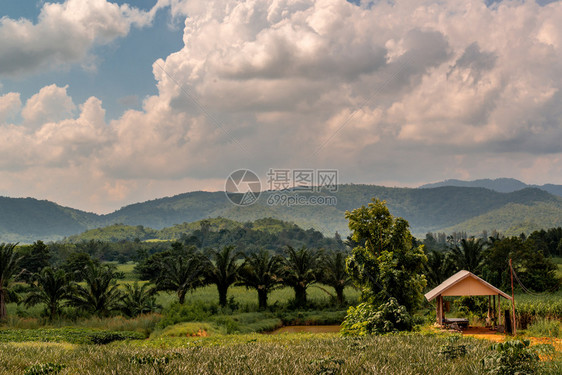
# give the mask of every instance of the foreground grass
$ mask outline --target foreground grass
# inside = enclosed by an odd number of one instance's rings
[[[106,346],[45,343],[0,343],[0,374],[23,374],[27,367],[41,363],[60,363],[66,367],[59,374],[283,374],[363,374],[477,374],[484,372],[480,361],[490,353],[489,342],[465,338],[459,342],[468,346],[468,353],[464,357],[451,360],[438,355],[441,346],[447,343],[447,338],[434,335],[414,334],[378,336],[359,338],[346,338],[331,334],[286,334],[277,336],[252,334],[248,335],[233,335],[202,338],[168,338],[156,340],[137,340],[110,344]],[[552,364],[541,373],[557,373],[561,368]]]

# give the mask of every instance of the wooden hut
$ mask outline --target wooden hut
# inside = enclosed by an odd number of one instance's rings
[[[461,270],[446,280],[438,286],[424,295],[428,301],[437,300],[436,310],[437,324],[444,325],[443,296],[489,296],[489,315],[492,315],[494,320],[501,318],[500,301],[501,296],[512,301],[512,297],[470,272],[465,270]],[[498,299],[496,315],[496,295]],[[493,299],[493,309],[492,306],[492,297]]]

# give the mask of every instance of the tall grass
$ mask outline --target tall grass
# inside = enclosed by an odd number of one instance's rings
[[[214,337],[180,338],[163,338],[159,340],[134,341],[100,346],[83,345],[70,349],[62,346],[44,345],[23,346],[14,344],[0,344],[0,375],[7,374],[14,375],[23,374],[26,368],[41,363],[54,363],[66,366],[59,374],[153,374],[158,373],[181,374],[304,374],[399,374],[403,375],[424,374],[483,374],[482,360],[491,353],[489,344],[483,341],[463,338],[458,342],[468,347],[466,356],[451,360],[437,354],[448,339],[429,335],[391,335],[349,339],[331,335],[283,334],[279,336],[257,335],[246,335],[228,336],[218,341]],[[176,342],[180,345],[167,349],[146,346],[146,344],[159,342],[163,344]],[[550,363],[542,369],[542,374],[555,374],[561,367]]]

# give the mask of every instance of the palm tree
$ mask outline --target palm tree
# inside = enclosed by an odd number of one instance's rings
[[[28,307],[42,303],[46,305],[46,310],[51,322],[59,312],[61,301],[70,297],[70,280],[67,274],[62,270],[55,270],[50,267],[46,267],[39,273],[33,274],[30,281],[31,287],[29,292],[24,300],[24,304]]]
[[[340,306],[344,304],[344,290],[346,286],[350,285],[352,281],[346,269],[346,260],[348,256],[348,253],[343,251],[330,251],[325,253],[322,253],[319,259],[321,273],[319,279],[320,282],[324,284],[332,287],[335,289],[337,302]]]
[[[95,314],[100,317],[108,315],[119,308],[119,302],[121,295],[118,289],[116,276],[113,268],[107,265],[101,265],[91,262],[83,269],[84,286],[74,283],[69,300],[72,305]]]
[[[147,283],[140,285],[136,281],[133,285],[127,284],[125,286],[125,291],[121,300],[120,309],[127,317],[133,317],[152,312],[159,307],[156,303],[156,299],[157,289],[153,286]]]
[[[187,292],[200,286],[204,285],[204,278],[207,263],[205,257],[199,253],[190,250],[188,253],[176,256],[170,256],[163,259],[160,264],[160,273],[156,281],[157,289],[167,291],[174,291],[177,293],[180,305],[184,303]]]
[[[21,259],[14,251],[17,244],[3,243],[0,246],[0,320],[6,319],[7,314],[6,307],[6,303],[13,301],[17,301],[18,298],[16,294],[11,290],[10,285],[16,273],[19,269],[18,264]]]
[[[297,250],[288,245],[286,251],[287,257],[283,262],[282,275],[283,284],[293,288],[295,293],[295,305],[298,307],[304,307],[307,303],[307,288],[316,281],[317,265],[317,260],[318,256],[316,252],[308,249],[304,245],[301,249]]]
[[[267,304],[268,294],[276,288],[280,286],[280,280],[279,276],[283,260],[281,257],[274,255],[272,257],[268,251],[261,249],[258,253],[253,253],[245,259],[244,263],[240,269],[239,273],[240,281],[240,285],[255,289],[258,294],[258,301],[259,309],[263,310],[267,308]]]
[[[476,239],[473,237],[469,239],[462,239],[460,242],[460,246],[456,243],[451,249],[453,258],[458,268],[469,271],[473,273],[479,273],[483,263],[485,242],[480,239]]]
[[[237,262],[239,255],[233,250],[235,250],[234,246],[224,246],[221,251],[215,250],[211,251],[212,262],[208,262],[207,277],[207,281],[212,284],[216,284],[219,295],[219,304],[224,307],[227,303],[227,294],[228,288],[238,280],[238,273],[240,266]]]
[[[452,258],[452,253],[448,251],[444,252],[435,250],[432,250],[426,254],[428,261],[424,266],[424,273],[428,281],[428,286],[434,287],[440,284],[449,277],[454,274],[456,266],[454,261]]]

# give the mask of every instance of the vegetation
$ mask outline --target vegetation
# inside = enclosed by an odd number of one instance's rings
[[[21,259],[14,251],[16,244],[8,244],[2,243],[0,246],[0,320],[6,319],[6,303],[17,299],[17,296],[11,288],[11,284],[15,275],[18,270],[18,263]]]
[[[369,185],[340,185],[337,192],[329,194],[337,199],[337,206],[304,206],[298,207],[270,206],[266,203],[272,192],[264,192],[258,203],[243,209],[228,204],[224,193],[194,192],[131,205],[110,214],[102,216],[62,207],[54,203],[32,199],[0,198],[0,235],[3,241],[18,241],[30,243],[39,239],[46,241],[59,240],[85,231],[106,226],[114,226],[104,230],[92,232],[82,237],[72,238],[74,242],[94,240],[111,241],[127,241],[155,239],[180,240],[182,234],[191,233],[200,228],[183,223],[175,228],[155,235],[154,232],[186,222],[190,223],[207,218],[220,217],[244,223],[237,227],[244,229],[246,223],[262,218],[273,218],[294,223],[303,228],[312,228],[332,237],[335,232],[347,234],[348,229],[344,214],[346,210],[352,210],[375,196],[387,201],[392,212],[407,219],[415,235],[421,235],[429,231],[443,231],[450,232],[463,230],[475,235],[485,230],[495,229],[510,235],[517,235],[522,232],[528,233],[543,228],[562,226],[561,215],[562,199],[542,190],[530,188],[508,193],[501,193],[482,188],[449,186],[424,189],[392,188]],[[289,243],[295,247],[333,247],[326,244],[304,243]],[[210,232],[219,233],[223,229],[236,234],[235,228],[226,226]],[[248,247],[252,242],[233,244],[239,247]],[[229,243],[216,243],[208,246],[221,247]],[[308,195],[297,191],[286,194]],[[262,242],[257,247],[264,247]]]
[[[61,302],[68,299],[72,296],[70,281],[68,276],[62,269],[56,270],[50,267],[45,267],[38,273],[33,274],[31,278],[31,286],[24,300],[24,304],[29,307],[44,303],[47,315],[51,322],[60,312]]]
[[[227,296],[228,288],[238,280],[239,274],[240,264],[237,264],[238,256],[233,246],[225,246],[220,250],[211,250],[211,260],[213,261],[207,263],[206,278],[207,282],[216,285],[219,296],[219,302],[220,306],[225,307],[227,303]]]
[[[283,283],[293,289],[295,293],[295,307],[305,307],[307,303],[307,290],[309,286],[316,282],[317,278],[317,271],[318,253],[305,247],[303,247],[297,250],[287,245],[286,253],[288,258],[284,259],[280,277]]]
[[[351,277],[358,286],[362,288],[364,301],[378,306],[388,302],[390,298],[395,298],[399,304],[405,306],[408,311],[414,311],[421,303],[423,299],[423,290],[426,285],[425,277],[422,273],[427,259],[421,246],[413,247],[413,239],[408,228],[408,222],[401,218],[394,218],[390,213],[384,202],[373,198],[373,202],[346,214],[352,234],[352,240],[359,245],[353,248],[351,255],[347,262],[349,272]]]
[[[267,303],[270,292],[281,286],[279,275],[281,271],[282,258],[276,255],[271,255],[266,249],[261,249],[259,252],[248,255],[240,269],[239,280],[239,284],[256,290],[258,295],[258,305],[260,310],[265,310],[269,304]]]

